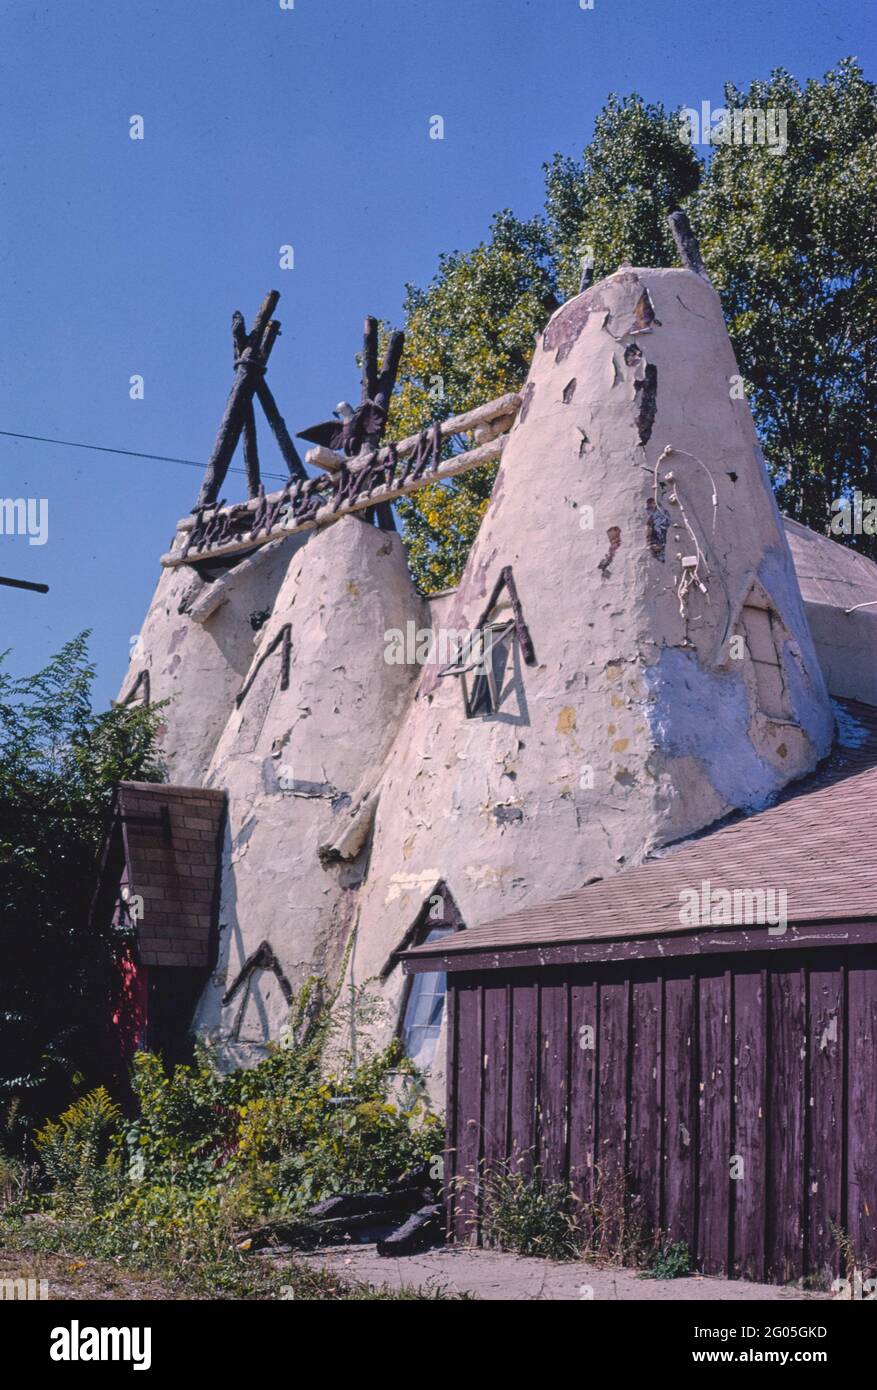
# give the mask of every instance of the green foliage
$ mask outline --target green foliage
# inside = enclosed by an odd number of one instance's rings
[[[510,1170],[488,1174],[484,1184],[482,1226],[484,1243],[523,1255],[558,1260],[580,1259],[582,1252],[582,1241],[575,1215],[573,1199],[567,1184],[546,1182],[542,1170],[538,1168],[531,1174]]]
[[[877,223],[872,215],[877,187],[877,97],[853,59],[801,86],[783,71],[742,91],[726,87],[726,106],[768,106],[788,111],[788,149],[779,155],[766,144],[717,144],[707,166],[680,137],[680,116],[634,95],[609,97],[580,161],[558,154],[546,165],[545,215],[521,223],[507,211],[494,220],[489,239],[471,252],[442,257],[435,278],[425,290],[408,289],[402,386],[394,404],[393,436],[413,432],[430,419],[453,414],[523,385],[535,335],[543,329],[557,300],[577,293],[585,250],[590,247],[597,279],[624,263],[661,267],[677,261],[665,215],[675,206],[686,206],[697,230],[708,269],[721,295],[733,344],[781,505],[793,518],[824,531],[831,501],[856,489],[877,497],[877,363]],[[457,583],[488,502],[495,465],[416,493],[398,504],[413,574],[425,593]],[[877,556],[877,536],[852,540],[866,553]]]
[[[535,336],[557,303],[547,230],[538,218],[523,223],[506,210],[493,218],[490,239],[469,252],[441,256],[437,275],[426,291],[407,286],[405,310],[406,343],[399,388],[393,400],[392,433],[397,438],[416,432],[427,422],[457,414],[517,388],[526,376]],[[425,593],[456,583],[488,501],[496,467],[490,465],[441,485],[429,487],[398,503],[413,573]],[[459,452],[466,442],[459,438],[451,442],[446,452]]]
[[[589,1193],[583,1198],[565,1182],[548,1182],[538,1166],[528,1173],[520,1163],[486,1173],[482,1186],[481,1221],[484,1241],[498,1248],[556,1260],[584,1259],[600,1267],[608,1265],[647,1266],[664,1271],[648,1277],[672,1278],[687,1271],[689,1257],[685,1247],[665,1246],[661,1231],[650,1229],[643,1215],[642,1202],[626,1174],[595,1167]]]
[[[19,1099],[15,1098],[6,1107],[0,1125],[0,1212],[8,1213],[19,1208],[22,1202],[27,1202],[32,1174],[31,1167],[16,1154],[16,1135],[20,1105]]]
[[[676,263],[675,247],[667,223],[667,213],[691,195],[700,183],[701,166],[690,145],[680,139],[678,114],[668,114],[661,104],[647,104],[636,94],[623,98],[612,94],[596,119],[593,137],[579,162],[557,155],[546,167],[546,209],[561,290],[566,298],[578,292],[584,246],[592,249],[595,279],[612,273],[624,262],[642,266],[664,266]]]
[[[558,284],[566,295],[578,291],[582,244],[592,244],[600,274],[631,258],[642,264],[668,264],[672,246],[663,213],[696,186],[699,166],[690,149],[679,140],[678,127],[659,106],[645,106],[639,98],[611,98],[597,122],[594,139],[580,163],[557,156],[547,168],[547,217],[520,221],[507,210],[494,217],[489,239],[470,252],[441,256],[437,274],[426,291],[407,286],[404,356],[399,389],[393,404],[392,431],[395,438],[417,431],[427,421],[456,414],[523,386],[536,338],[558,304]],[[397,503],[414,577],[424,593],[457,583],[488,502],[497,466],[490,466],[420,491]],[[448,451],[458,452],[466,443],[458,438]]]
[[[87,658],[85,633],[67,644],[45,669],[30,678],[14,679],[0,666],[0,1097],[21,1095],[20,1129],[59,1108],[77,1088],[103,1079],[101,1024],[106,1016],[108,978],[117,942],[88,925],[88,911],[95,884],[96,859],[114,784],[122,779],[160,780],[152,748],[162,707],[119,707],[94,715],[89,704],[94,671]]]
[[[708,269],[721,296],[733,343],[781,506],[798,520],[824,532],[831,502],[858,487],[867,495],[877,495],[877,226],[873,211],[877,193],[877,87],[865,80],[857,63],[848,59],[819,81],[800,83],[780,69],[767,82],[754,82],[746,93],[726,86],[725,105],[733,111],[752,106],[786,111],[788,149],[780,156],[765,145],[720,144],[692,209]],[[861,536],[850,541],[873,557],[877,554],[877,537]]]
[[[680,1241],[673,1243],[663,1243],[656,1252],[652,1265],[638,1276],[643,1279],[673,1279],[683,1277],[691,1272],[691,1255],[685,1242]]]
[[[96,1256],[133,1258],[151,1267],[172,1261],[214,1268],[216,1280],[231,1258],[243,1226],[277,1217],[301,1219],[312,1202],[340,1192],[378,1189],[434,1157],[442,1147],[443,1128],[423,1100],[417,1074],[396,1043],[379,1050],[369,1048],[360,1028],[356,1059],[343,1049],[344,1013],[325,1002],[321,981],[311,980],[293,1001],[286,1041],[253,1068],[222,1073],[212,1063],[208,1048],[199,1044],[193,1065],[177,1065],[169,1074],[158,1056],[139,1052],[134,1060],[135,1115],[126,1120],[102,1088],[84,1097],[39,1132],[35,1144],[50,1188],[48,1210],[66,1221],[76,1220],[75,1248]],[[370,1014],[368,999],[353,1001],[358,1025]]]
[[[122,1112],[102,1086],[80,1098],[64,1111],[57,1121],[49,1121],[35,1136],[35,1146],[46,1176],[56,1190],[61,1201],[69,1207],[87,1210],[102,1206],[118,1190],[121,1168],[117,1155],[111,1152],[112,1139],[117,1135]]]
[[[304,1068],[295,1048],[279,1048],[252,1069],[221,1074],[212,1068],[202,1048],[194,1067],[177,1066],[169,1077],[159,1059],[148,1053],[135,1057],[134,1089],[140,1113],[125,1135],[130,1172],[138,1183],[173,1185],[196,1194],[229,1180],[251,1192],[257,1211],[295,1210],[340,1191],[374,1190],[434,1155],[441,1147],[440,1123],[427,1109],[416,1087],[406,1088],[399,1081],[414,1072],[396,1043],[357,1064],[323,1072],[318,1060]]]

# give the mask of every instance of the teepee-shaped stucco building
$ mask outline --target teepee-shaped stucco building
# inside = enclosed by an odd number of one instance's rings
[[[334,471],[273,496],[183,520],[159,582],[122,694],[168,700],[163,747],[177,807],[152,855],[130,848],[148,829],[128,830],[107,862],[142,899],[151,990],[183,969],[197,986],[196,1027],[212,1036],[229,1061],[253,1060],[283,1032],[291,993],[311,973],[374,987],[384,998],[386,1027],[441,1078],[441,976],[404,980],[399,951],[623,871],[734,813],[756,810],[815,767],[831,750],[834,722],[823,666],[855,697],[874,675],[823,654],[842,645],[837,624],[825,621],[825,595],[802,594],[714,289],[696,270],[623,268],[560,307],[539,337],[523,392],[481,413],[472,461],[502,455],[491,501],[457,590],[424,600],[411,584],[401,540],[366,509],[467,463],[439,463],[436,433],[382,454],[367,439],[358,458],[315,451]],[[812,571],[828,569],[828,540],[792,538]],[[221,826],[184,810],[204,796],[225,798]],[[185,884],[196,868],[202,901],[191,915]],[[807,615],[816,603],[825,640],[815,647]],[[162,787],[140,788],[128,792],[158,809]],[[178,919],[198,949],[180,948]]]

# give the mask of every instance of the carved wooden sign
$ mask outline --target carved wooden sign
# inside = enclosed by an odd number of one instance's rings
[[[286,535],[329,524],[350,513],[374,508],[428,485],[498,459],[521,402],[521,396],[511,393],[462,415],[425,427],[415,436],[363,454],[351,460],[339,456],[336,472],[292,480],[278,492],[266,495],[261,485],[256,499],[230,507],[206,506],[179,522],[175,548],[161,558],[163,566],[175,566],[240,553]],[[443,441],[451,435],[474,431],[491,435],[484,443],[442,460]]]

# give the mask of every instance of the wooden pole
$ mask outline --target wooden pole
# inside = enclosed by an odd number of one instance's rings
[[[261,481],[257,442],[255,412],[252,400],[247,403],[244,410],[243,429],[243,456],[249,497],[254,498],[258,496]]]
[[[668,215],[668,221],[683,266],[705,279],[709,279],[702,258],[698,240],[684,211],[676,209]]]
[[[252,402],[264,365],[258,353],[264,334],[280,296],[278,291],[271,291],[264,299],[255,319],[245,347],[238,359],[235,378],[218,431],[196,504],[196,511],[215,503],[243,428],[247,405]]]
[[[364,321],[364,326],[362,360],[362,380],[361,401],[373,400],[377,389],[378,379],[377,363],[378,341],[378,322],[373,316],[367,316]]]
[[[264,376],[260,375],[256,385],[256,396],[262,408],[291,476],[303,479],[307,477],[307,472],[290,435],[288,429]],[[241,355],[247,345],[247,336],[243,317],[237,310],[233,318],[233,334],[237,358]],[[267,361],[280,330],[280,324],[273,319],[266,328],[261,347],[263,366]]]
[[[279,292],[272,290],[265,297],[253,323],[248,339],[248,346],[257,352],[262,343],[263,336],[281,296]]]
[[[260,359],[263,365],[267,364],[269,358],[275,342],[279,335],[281,326],[278,321],[272,319],[268,324],[260,341],[259,352]]]
[[[261,481],[256,432],[255,410],[251,399],[244,409],[243,424],[243,453],[248,493],[248,497],[253,498],[258,496]],[[232,315],[232,334],[235,353],[235,365],[247,346],[247,336],[244,319],[238,310]]]
[[[404,332],[397,330],[391,334],[376,387],[375,393],[372,399],[387,412],[389,408],[389,402],[396,379],[398,369],[404,346]]]
[[[264,378],[260,377],[256,387],[256,394],[268,422],[273,432],[291,477],[299,479],[306,479],[308,475],[273,396]]]

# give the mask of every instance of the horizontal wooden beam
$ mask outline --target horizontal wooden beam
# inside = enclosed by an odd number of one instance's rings
[[[481,424],[505,418],[509,418],[509,427],[521,404],[522,396],[516,393],[509,393],[473,409],[440,422],[441,438],[447,438],[457,434],[469,433]],[[412,454],[418,445],[420,437],[417,433],[396,443],[395,447],[398,457],[402,458]]]
[[[489,442],[445,460],[415,477],[402,481],[385,483],[362,491],[354,497],[344,498],[340,490],[344,483],[343,475],[325,476],[327,481],[312,480],[317,496],[325,496],[325,502],[307,519],[283,521],[257,531],[243,531],[233,539],[207,546],[186,545],[197,518],[184,518],[179,522],[176,548],[161,557],[163,567],[171,567],[228,556],[260,546],[282,537],[329,525],[345,516],[410,494],[428,485],[437,483],[499,459],[507,436],[503,435]],[[232,508],[222,508],[222,515],[229,516],[255,512],[258,502],[251,502]],[[290,492],[286,489],[266,496],[265,503],[276,505]],[[353,479],[361,472],[362,468],[349,471]],[[371,455],[371,464],[375,463],[381,456]]]
[[[462,414],[440,422],[441,437],[445,439],[457,434],[475,432],[485,425],[494,425],[498,434],[508,431],[521,403],[521,395],[510,393]],[[343,455],[318,444],[307,451],[305,460],[314,467],[335,473],[345,464],[354,469],[361,464],[359,459],[348,460]],[[396,456],[402,458],[410,456],[418,446],[421,436],[417,434],[409,436],[395,444]],[[371,454],[362,454],[362,460],[371,461]],[[387,457],[387,451],[377,456],[382,460]],[[488,442],[478,438],[476,433],[476,442]]]
[[[649,959],[780,951],[877,944],[877,922],[873,917],[855,921],[824,921],[790,924],[785,933],[775,935],[765,926],[713,928],[625,937],[602,936],[576,942],[533,944],[518,942],[504,946],[475,946],[454,952],[422,954],[418,951],[400,956],[405,974],[444,972],[453,973],[476,973],[539,967],[585,965],[597,967]]]
[[[499,459],[507,432],[512,426],[522,398],[516,393],[510,393],[462,414],[434,424],[427,430],[376,450],[368,450],[348,461],[338,458],[339,467],[311,479],[255,499],[223,508],[207,507],[212,532],[220,532],[210,544],[198,544],[205,522],[205,508],[178,521],[175,547],[160,560],[165,568],[233,555],[295,533],[328,525],[342,516],[393,502],[422,488]],[[425,443],[437,452],[440,441],[454,435],[476,431],[476,438],[491,424],[496,434],[473,448],[424,468],[423,453]],[[418,458],[414,469],[402,462],[416,454]],[[374,483],[363,477],[366,469],[375,475]],[[291,515],[287,503],[294,512],[302,510],[303,516]],[[285,519],[279,519],[279,511],[286,510]],[[246,524],[250,513],[255,525]]]

